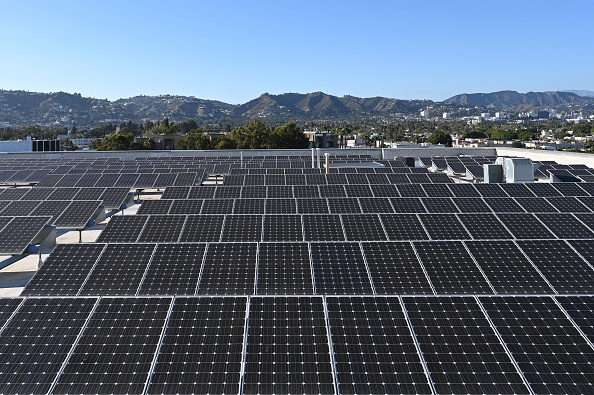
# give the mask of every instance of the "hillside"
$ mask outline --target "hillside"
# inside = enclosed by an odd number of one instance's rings
[[[581,106],[589,104],[594,104],[594,99],[581,96],[571,92],[537,92],[519,93],[515,91],[498,91],[500,92],[486,93],[460,94],[452,97],[444,101],[444,103],[468,106],[478,106],[503,110],[506,111],[523,111],[535,109],[554,108],[563,110],[576,105]]]

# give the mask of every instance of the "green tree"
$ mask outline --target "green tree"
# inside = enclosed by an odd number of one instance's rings
[[[301,149],[309,147],[309,140],[295,122],[287,122],[286,124],[277,127],[272,131],[269,146],[270,148],[283,149]]]
[[[520,141],[513,141],[511,145],[512,148],[524,148],[526,147],[524,143]]]
[[[134,136],[130,133],[124,134],[120,133],[116,133],[103,139],[101,146],[97,147],[99,151],[112,151],[129,150],[133,141],[134,141]]]
[[[197,129],[190,130],[187,134],[185,140],[185,145],[184,149],[195,150],[202,150],[211,149],[211,142],[208,136],[205,135],[203,130],[196,128]]]
[[[237,128],[231,133],[231,137],[235,142],[238,149],[261,149],[268,148],[270,141],[270,130],[260,121],[256,119],[246,126]]]
[[[427,142],[434,144],[441,144],[450,147],[452,146],[452,138],[450,134],[441,131],[437,131],[433,133],[427,138]]]
[[[486,138],[487,136],[483,131],[475,130],[471,131],[468,131],[463,133],[462,137],[465,139],[470,138],[470,139],[477,138]]]
[[[219,150],[230,149],[234,149],[235,147],[235,143],[233,139],[229,136],[222,136],[217,139],[217,140],[215,144],[215,149]]]

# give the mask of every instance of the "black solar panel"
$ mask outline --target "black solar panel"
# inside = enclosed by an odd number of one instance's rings
[[[497,293],[504,294],[550,294],[554,292],[540,273],[512,241],[468,241],[464,242],[479,266],[482,270]]]
[[[8,204],[2,211],[2,215],[7,216],[27,216],[32,215],[36,208],[42,201],[33,201],[19,200],[15,200]]]
[[[410,243],[404,242],[363,242],[362,246],[364,254],[374,286],[376,294],[396,295],[397,294],[429,294],[433,293],[431,286],[416,256],[415,252]]]
[[[318,198],[320,197],[318,187],[315,185],[308,185],[304,186],[296,186],[292,187],[293,189],[293,196],[297,198]]]
[[[156,248],[137,295],[194,295],[197,289],[200,271],[205,248],[205,244],[195,244],[180,243],[178,244],[159,244]]]
[[[245,295],[254,293],[256,271],[257,251],[257,243],[212,243],[208,245],[201,275],[198,291],[199,295]]]
[[[105,244],[58,244],[43,264],[31,279],[21,293],[21,296],[77,295],[79,290],[84,283],[104,248]]]
[[[557,296],[556,298],[563,308],[569,315],[578,328],[582,331],[590,342],[594,341],[594,327],[592,323],[594,319],[594,296],[590,295],[584,295],[580,296]]]
[[[339,215],[326,215],[322,216],[316,215],[305,215],[302,217],[303,223],[305,241],[344,241],[345,237],[343,231],[342,224]]]
[[[459,214],[458,217],[473,239],[506,239],[513,238],[512,236],[494,214],[479,213],[481,214]]]
[[[450,242],[428,242],[420,241],[413,243],[419,258],[425,269],[429,278],[433,285],[437,294],[473,294],[480,293],[485,294],[494,293],[474,261],[462,243],[458,241]]]
[[[485,394],[489,393],[516,394],[525,394],[530,393],[517,369],[475,299],[471,297],[416,297],[403,297],[404,304],[421,351],[424,357],[437,393],[450,393]]]
[[[534,393],[592,393],[592,383],[594,383],[594,368],[591,362],[594,357],[594,352],[591,347],[580,334],[552,298],[543,296],[519,297],[481,297],[480,300],[490,318]]]
[[[399,302],[397,298],[329,297],[327,301],[328,311],[339,391],[344,394],[377,394],[432,393],[427,376],[417,352],[413,338]]]
[[[223,227],[224,217],[223,215],[192,215],[187,217],[183,229],[179,238],[179,242],[200,242],[219,241]]]
[[[453,193],[449,189],[447,184],[423,184],[422,186],[427,196],[432,197],[454,197]]]
[[[142,231],[146,222],[149,217],[147,216],[136,215],[134,216],[112,216],[109,221],[104,230],[102,231],[97,240],[99,242],[135,242]]]
[[[348,197],[372,197],[373,193],[370,186],[368,185],[345,185],[345,190]]]
[[[233,211],[233,207],[235,199],[216,199],[208,200],[208,199],[203,202],[201,214],[231,214]]]
[[[202,207],[203,203],[203,199],[183,199],[179,200],[173,200],[168,211],[169,214],[200,214]],[[166,211],[162,213],[167,213]]]
[[[316,198],[310,198],[308,199],[296,199],[298,213],[305,214],[312,214],[329,213],[328,203],[326,199]]]
[[[137,212],[139,214],[167,214],[172,206],[173,200],[167,200],[162,199],[158,200],[148,200],[143,202],[140,206]],[[185,205],[185,203],[179,203],[175,202],[178,204]]]
[[[239,242],[246,241],[261,241],[262,237],[262,215],[227,215],[225,218],[224,228],[221,237],[221,241]]]
[[[419,198],[425,207],[427,212],[432,213],[458,213],[459,211],[457,207],[450,198],[444,198],[433,197],[429,198]]]
[[[264,214],[265,210],[265,199],[251,199],[245,198],[243,199],[236,199],[234,207],[234,214]]]
[[[267,187],[263,185],[257,185],[253,186],[244,186],[241,191],[241,197],[244,198],[254,198],[265,199],[267,196]]]
[[[424,190],[421,185],[411,184],[397,184],[396,187],[401,197],[425,197],[427,196]]]
[[[473,184],[467,184],[451,183],[446,185],[455,197],[479,197],[481,196],[476,189]]]
[[[354,198],[327,198],[330,213],[338,214],[345,213],[360,213],[361,209],[358,202],[358,199]]]
[[[155,246],[154,244],[108,244],[98,260],[93,270],[80,290],[79,295],[135,295],[145,272]]]
[[[343,185],[318,185],[320,197],[325,198],[346,197],[346,192]]]
[[[44,216],[38,217],[13,217],[13,219],[0,230],[0,254],[14,254],[21,255],[34,239],[50,221],[52,217]]]
[[[374,241],[387,239],[381,223],[377,214],[343,214],[341,217],[346,237],[346,240],[358,241],[361,240],[370,240]]]
[[[473,184],[478,192],[484,197],[508,197],[509,195],[501,188],[500,184],[486,183]]]
[[[372,294],[373,292],[363,257],[358,243],[311,243],[311,251],[316,293],[320,294],[331,295],[350,294],[348,295],[368,294]]]
[[[188,186],[170,186],[172,187],[167,187],[163,193],[161,198],[164,199],[185,199],[187,198],[191,188]]]
[[[558,212],[553,205],[549,204],[547,200],[541,197],[523,197],[514,199],[525,211],[533,213],[544,212]]]
[[[488,213],[492,212],[489,207],[482,198],[472,197],[455,197],[451,199],[461,213]]]
[[[436,240],[468,239],[470,238],[470,236],[462,224],[456,216],[452,214],[419,214],[418,216],[431,239]]]
[[[536,214],[539,220],[543,222],[545,226],[557,236],[557,237],[566,239],[587,238],[594,238],[594,232],[579,221],[575,217],[568,213],[561,214]]]
[[[427,211],[420,198],[410,197],[397,197],[390,199],[395,213],[423,213],[427,212]]]
[[[270,198],[294,198],[293,191],[293,187],[291,186],[286,186],[282,185],[284,186],[268,186],[267,191],[267,197]],[[297,188],[301,190],[302,187]]]
[[[576,183],[571,182],[567,183],[550,183],[556,189],[564,196],[589,196],[589,194],[581,188]]]
[[[508,198],[494,197],[486,197],[483,199],[493,212],[498,213],[514,213],[518,212],[523,214],[525,211],[514,199],[507,197]]]
[[[242,356],[246,310],[246,297],[205,298],[186,298],[180,297],[175,300],[147,393],[154,394],[239,394],[240,390]]]
[[[385,184],[387,185],[372,185],[370,186],[375,197],[394,197],[399,196],[399,194],[395,186],[390,184]]]
[[[302,220],[300,215],[264,215],[263,241],[299,241],[303,240]]]
[[[94,216],[102,204],[102,201],[72,201],[65,212],[64,212],[53,221],[53,224],[57,227],[82,229],[82,228],[86,227],[89,222]]]
[[[61,368],[86,321],[96,301],[94,298],[66,299],[30,299],[26,300],[8,325],[3,331],[0,340],[0,393],[6,394],[29,393],[48,393]]]
[[[275,394],[304,393],[331,394],[335,393],[334,383],[323,303],[320,297],[257,297],[251,299],[243,391],[244,394]]]
[[[313,294],[313,286],[312,269],[309,256],[309,251],[307,243],[260,243],[259,248],[258,275],[257,293],[261,295],[302,295]]]
[[[152,364],[166,321],[171,302],[171,298],[102,298],[99,303],[66,365],[53,391],[57,394],[74,393],[99,393],[136,394],[143,393],[151,370]]]
[[[390,200],[386,197],[377,197],[375,198],[359,198],[359,204],[363,213],[392,213],[394,210],[390,202]]]
[[[545,277],[557,292],[565,294],[594,293],[594,269],[586,262],[563,240],[521,240],[517,242],[519,246]]]
[[[551,204],[560,212],[590,212],[589,207],[594,207],[594,204],[592,204],[587,201],[581,199],[594,199],[591,197],[583,197],[579,198],[573,197],[547,197],[547,201]]]
[[[179,239],[186,217],[181,215],[151,215],[144,226],[144,228],[138,239],[139,242],[175,242]]]
[[[498,214],[497,216],[510,232],[518,239],[555,239],[554,235],[532,214]]]
[[[191,188],[187,197],[190,199],[209,199],[214,198],[214,195],[217,187],[213,186],[202,186],[198,187],[193,187]]]

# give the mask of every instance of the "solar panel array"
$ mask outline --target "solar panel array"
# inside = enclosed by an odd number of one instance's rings
[[[594,313],[594,213],[591,209],[594,189],[587,183],[518,185],[426,183],[427,173],[338,172],[340,183],[323,183],[329,176],[317,174],[310,184],[285,184],[290,177],[312,173],[268,172],[276,166],[292,169],[291,164],[308,161],[288,158],[251,158],[242,169],[265,169],[267,173],[239,174],[244,177],[282,175],[283,185],[176,186],[167,188],[161,200],[145,202],[137,215],[112,217],[97,242],[58,245],[18,298],[6,299],[0,309],[0,393],[314,393],[319,394],[400,393],[594,393]],[[408,183],[372,183],[373,175],[406,175]],[[437,158],[428,165],[441,169],[456,161]],[[491,160],[477,157],[474,164]],[[472,165],[468,157],[458,162]]]

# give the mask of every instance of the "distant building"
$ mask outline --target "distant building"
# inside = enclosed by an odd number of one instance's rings
[[[429,115],[429,110],[422,110],[420,113],[420,117],[423,118],[429,118],[430,114]]]
[[[0,152],[51,152],[60,151],[60,141],[56,139],[57,140],[33,140],[28,136],[26,140],[0,141]]]
[[[180,135],[147,135],[136,139],[136,141],[141,142],[148,141],[146,140],[152,139],[156,144],[155,150],[175,150],[180,148],[179,145],[180,141],[184,139],[184,136]]]
[[[490,113],[481,113],[480,117],[481,117],[482,120],[489,120],[491,118]]]
[[[310,142],[309,148],[334,148],[338,147],[338,136],[333,133],[327,132],[304,132],[308,138]]]
[[[451,115],[450,117],[450,113],[446,112],[444,112],[442,116],[444,120],[445,119],[450,119]]]
[[[542,111],[538,111],[538,113],[537,117],[540,119],[548,119],[550,115],[549,112],[550,111],[540,110]]]

